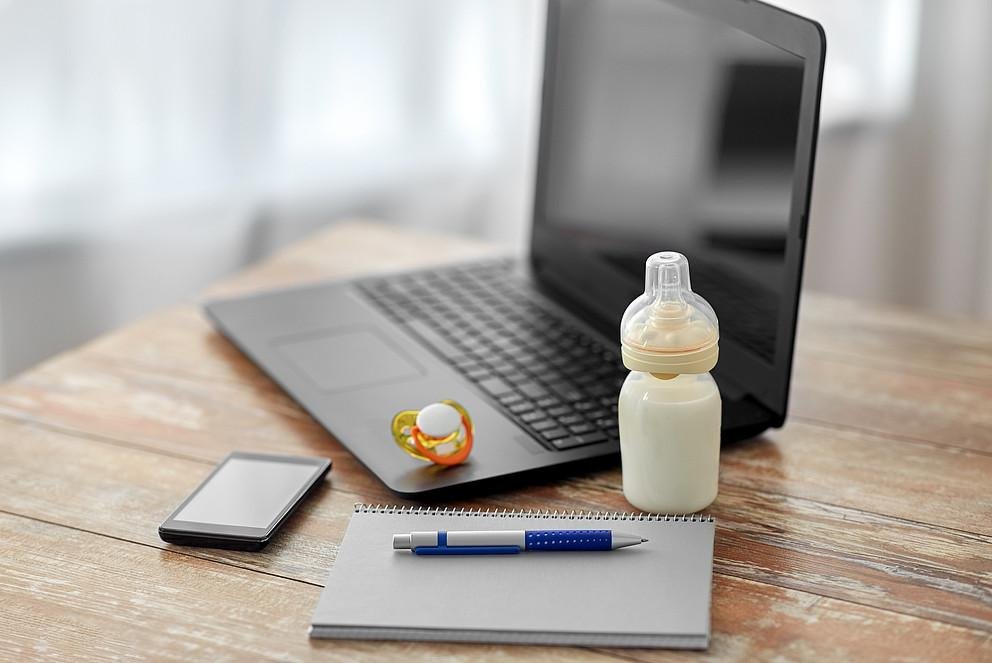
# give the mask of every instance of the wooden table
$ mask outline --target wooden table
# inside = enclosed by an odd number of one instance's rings
[[[260,658],[356,660],[389,657],[416,660],[532,657],[547,660],[773,659],[918,659],[960,661],[992,659],[992,326],[920,315],[808,294],[803,303],[789,425],[723,451],[720,496],[710,511],[718,520],[712,616],[713,638],[709,653],[307,640],[306,628],[354,503],[399,501],[210,326],[193,303],[169,309],[54,359],[0,386],[0,654],[4,659],[142,657],[220,660]],[[156,527],[222,456],[235,449],[332,456],[332,477],[263,553],[244,553],[168,546],[158,539]],[[214,295],[414,265],[427,253],[450,259],[486,255],[492,248],[469,241],[402,232],[385,226],[356,222],[339,225],[212,289]],[[463,506],[626,510],[616,467],[513,492],[485,495]]]

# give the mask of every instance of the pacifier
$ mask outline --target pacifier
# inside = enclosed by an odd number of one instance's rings
[[[457,465],[465,461],[471,452],[473,444],[473,426],[471,418],[463,406],[452,400],[446,400],[425,406],[420,410],[405,410],[396,414],[392,420],[391,429],[396,444],[407,453],[417,459],[444,466]]]

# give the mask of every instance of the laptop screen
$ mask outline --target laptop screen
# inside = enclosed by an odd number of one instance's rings
[[[558,262],[560,286],[618,324],[624,308],[643,288],[645,258],[659,250],[677,250],[689,258],[692,287],[709,301],[720,318],[721,363],[728,353],[746,359],[746,365],[772,367],[780,360],[778,335],[787,334],[790,354],[795,301],[783,311],[782,298],[794,297],[797,274],[787,274],[786,257],[790,220],[797,218],[792,201],[804,59],[703,13],[696,14],[662,0],[572,0],[551,5],[543,115],[541,157],[535,213],[535,259]]]

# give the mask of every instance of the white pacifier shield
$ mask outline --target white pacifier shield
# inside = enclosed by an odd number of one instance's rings
[[[422,408],[416,418],[416,425],[426,436],[434,438],[443,438],[459,430],[461,426],[461,416],[456,408],[444,403],[435,403]]]

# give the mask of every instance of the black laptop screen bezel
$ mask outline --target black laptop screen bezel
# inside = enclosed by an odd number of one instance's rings
[[[705,18],[719,21],[804,59],[804,69],[792,186],[792,200],[787,233],[784,265],[785,281],[781,297],[774,365],[762,362],[729,338],[721,339],[722,349],[717,379],[724,374],[771,412],[771,426],[782,426],[787,409],[797,316],[819,120],[819,107],[826,39],[821,26],[816,22],[764,3],[747,0],[656,0]],[[556,290],[575,291],[579,288],[588,295],[586,306],[594,313],[606,317],[604,307],[597,307],[596,295],[607,291],[577,264],[570,241],[557,232],[545,216],[553,116],[558,20],[562,0],[548,2],[544,64],[530,257],[533,272],[539,283]],[[619,320],[603,320],[614,326],[618,335]]]

